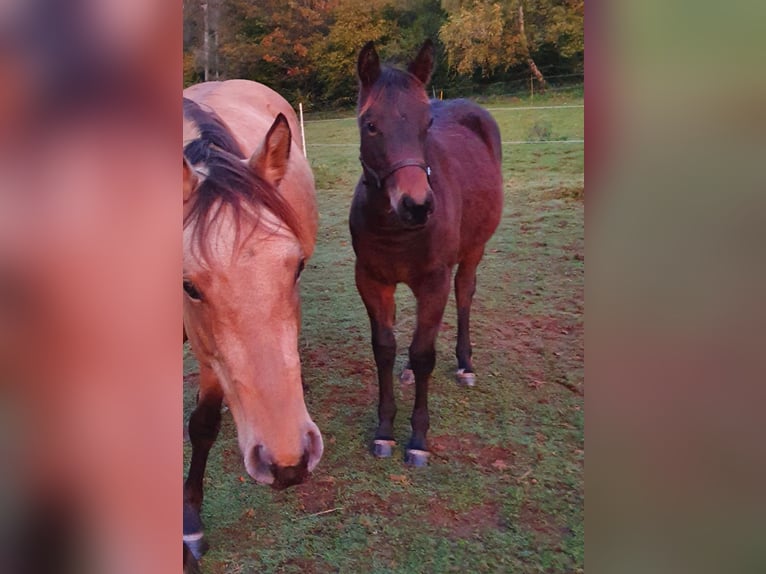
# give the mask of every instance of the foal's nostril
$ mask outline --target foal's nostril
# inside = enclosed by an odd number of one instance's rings
[[[400,202],[399,215],[403,222],[408,224],[421,225],[425,223],[434,209],[434,201],[432,192],[429,192],[423,203],[416,203],[409,195],[404,195]]]

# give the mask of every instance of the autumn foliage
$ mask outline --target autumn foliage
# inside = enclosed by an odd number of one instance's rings
[[[437,63],[433,83],[441,88],[457,84],[508,81],[535,76],[544,86],[543,74],[582,73],[584,0],[581,0],[311,0],[184,0],[184,82],[188,84],[208,79],[247,78],[267,83],[292,100],[316,107],[341,106],[351,104],[355,93],[354,63],[359,49],[369,40],[374,40],[384,58],[401,62],[412,54],[427,36],[437,44]]]

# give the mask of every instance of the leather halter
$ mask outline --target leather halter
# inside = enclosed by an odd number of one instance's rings
[[[375,171],[364,161],[360,155],[359,159],[362,166],[365,176],[371,176],[377,189],[381,189],[385,180],[398,170],[410,166],[421,168],[426,174],[430,186],[431,168],[424,162],[412,159],[407,159],[401,160],[388,167],[380,174]],[[364,182],[367,185],[369,182],[366,178]]]

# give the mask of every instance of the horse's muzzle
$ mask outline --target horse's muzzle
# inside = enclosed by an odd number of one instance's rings
[[[271,485],[275,489],[280,490],[304,482],[318,463],[323,453],[323,443],[318,429],[312,422],[313,428],[306,433],[305,448],[301,457],[297,464],[286,466],[279,464],[276,457],[272,456],[269,451],[264,445],[260,444],[253,447],[245,458],[245,465],[250,476],[255,479],[258,483]]]
[[[397,207],[397,214],[404,225],[413,227],[424,225],[434,210],[435,206],[435,202],[433,193],[430,189],[422,203],[418,203],[410,195],[403,195]]]

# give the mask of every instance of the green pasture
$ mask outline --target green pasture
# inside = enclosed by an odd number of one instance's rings
[[[306,131],[308,157],[315,175],[321,220],[316,252],[302,278],[303,330],[300,341],[308,409],[324,435],[325,455],[308,483],[280,492],[252,484],[243,469],[231,416],[225,412],[221,434],[211,453],[206,480],[203,516],[211,549],[202,562],[204,573],[291,572],[403,572],[578,572],[584,569],[584,335],[584,176],[583,101],[579,94],[560,94],[528,101],[499,99],[485,103],[500,124],[504,145],[505,203],[503,220],[480,267],[472,330],[477,387],[460,389],[453,380],[456,313],[451,299],[437,345],[438,359],[431,386],[430,467],[410,470],[402,462],[402,449],[407,440],[414,389],[397,387],[396,457],[377,461],[367,453],[376,423],[377,389],[366,313],[355,289],[347,215],[354,185],[360,174],[356,125],[352,119],[307,118]],[[414,323],[414,299],[404,285],[397,292],[397,336],[400,365],[404,363]],[[194,406],[195,362],[186,354],[185,417]],[[191,447],[184,445],[187,463]]]

